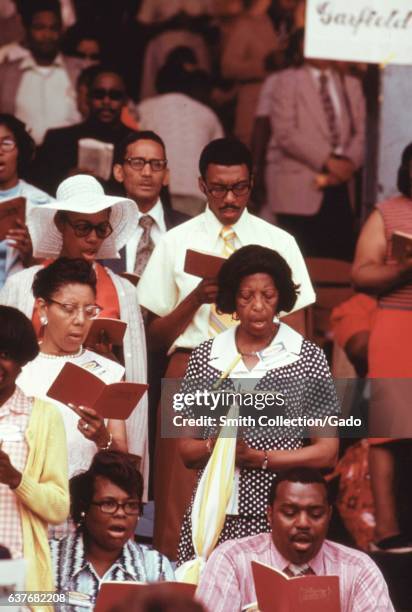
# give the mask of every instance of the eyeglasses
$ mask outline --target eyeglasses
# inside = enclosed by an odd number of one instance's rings
[[[11,152],[15,150],[17,146],[16,142],[13,138],[9,137],[4,137],[6,138],[0,139],[0,150],[5,153]]]
[[[73,317],[74,315],[78,315],[79,311],[83,313],[85,318],[90,320],[95,318],[99,315],[103,308],[95,304],[85,305],[87,306],[81,306],[77,304],[69,303],[62,303],[58,301],[52,299],[48,299],[47,301],[54,304],[59,305],[61,309],[64,314],[69,317]]]
[[[219,199],[224,199],[230,190],[235,196],[241,196],[245,195],[250,192],[251,188],[251,184],[248,182],[239,182],[234,184],[230,185],[217,184],[210,187],[205,183],[204,183],[207,190],[211,195]]]
[[[113,233],[113,229],[109,221],[105,221],[98,224],[93,224],[87,221],[79,221],[74,223],[70,221],[68,217],[65,217],[65,222],[67,222],[74,231],[76,237],[86,237],[94,230],[98,238],[103,239],[107,238]]]
[[[129,158],[125,158],[124,161],[127,162],[132,169],[140,171],[148,164],[153,172],[159,172],[165,169],[167,165],[167,159],[147,159],[139,157],[131,157]]]
[[[91,502],[91,504],[99,507],[102,513],[111,515],[116,513],[120,507],[123,509],[126,515],[140,515],[141,502],[137,500],[128,501],[124,502],[119,502],[116,500],[104,500],[97,502]]]
[[[111,89],[97,88],[91,91],[91,97],[96,100],[102,100],[106,97],[108,97],[113,101],[121,101],[125,95],[123,91],[116,89]]]

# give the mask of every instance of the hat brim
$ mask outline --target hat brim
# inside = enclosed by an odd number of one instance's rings
[[[63,244],[62,235],[55,225],[54,218],[57,211],[70,212],[76,212],[86,214],[94,214],[106,209],[111,208],[110,221],[114,232],[103,242],[96,256],[97,259],[106,259],[119,258],[119,251],[128,241],[138,226],[138,218],[137,205],[130,199],[104,195],[99,195],[94,198],[89,198],[75,196],[63,201],[56,200],[47,204],[35,206],[28,213],[27,223],[33,245],[33,256],[39,258],[56,258],[60,256]]]

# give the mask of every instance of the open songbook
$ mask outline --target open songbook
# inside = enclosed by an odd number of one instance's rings
[[[108,180],[111,176],[113,157],[114,145],[110,143],[104,142],[91,138],[81,138],[78,142],[78,166],[80,169],[87,170],[104,180]]]
[[[114,383],[107,385],[98,377],[86,370],[68,361],[64,366],[46,394],[50,397],[66,405],[71,404],[91,407],[102,417],[123,420],[127,419],[148,388],[148,384],[142,384],[123,382]]]
[[[180,596],[193,599],[195,594],[196,585],[179,582],[158,582],[149,584],[129,581],[119,582],[110,581],[102,583],[97,598],[95,608],[95,612],[108,612],[120,604],[124,604],[125,600],[131,601],[134,605],[139,601],[139,597],[146,597],[148,594],[169,596],[174,595],[180,595]]]
[[[16,225],[16,220],[19,219],[24,222],[25,220],[25,215],[26,199],[23,197],[18,197],[0,201],[0,240],[4,240],[10,229],[14,228]]]
[[[186,252],[184,267],[184,271],[189,274],[203,278],[213,278],[217,277],[221,267],[226,260],[222,257],[206,252],[189,249]]]
[[[322,576],[310,575],[290,577],[278,570],[265,564],[252,560],[252,569],[259,612],[340,612],[339,576]]]

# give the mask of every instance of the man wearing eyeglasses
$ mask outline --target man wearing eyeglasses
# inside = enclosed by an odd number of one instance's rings
[[[90,113],[87,119],[81,123],[66,128],[51,130],[47,132],[45,140],[38,153],[34,171],[34,177],[39,185],[51,193],[55,193],[58,184],[71,174],[84,173],[94,174],[93,169],[86,167],[79,167],[79,141],[84,138],[93,139],[102,143],[116,144],[133,132],[121,122],[121,113],[127,99],[124,81],[120,73],[109,67],[101,66],[96,68],[90,87],[88,101]]]
[[[205,212],[168,232],[161,238],[152,255],[138,286],[139,303],[149,311],[147,331],[148,341],[153,348],[166,348],[170,356],[165,378],[179,378],[184,375],[192,350],[205,340],[216,335],[214,303],[217,292],[217,281],[213,278],[200,279],[183,271],[186,249],[202,250],[226,257],[236,249],[249,244],[259,244],[278,251],[292,268],[294,282],[301,286],[295,310],[300,310],[314,301],[315,295],[299,248],[290,234],[248,213],[247,207],[253,182],[251,153],[245,145],[236,140],[225,138],[212,141],[203,149],[199,164],[200,171],[199,186],[207,198],[208,204]],[[159,439],[155,469],[155,540],[157,547],[170,557],[175,558],[181,520],[192,491],[194,476],[183,466],[173,439]],[[299,314],[293,314],[288,322],[296,324]],[[178,493],[176,479],[179,475]]]

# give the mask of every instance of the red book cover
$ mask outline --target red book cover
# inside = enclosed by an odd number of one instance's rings
[[[203,278],[213,278],[217,277],[221,267],[226,260],[222,257],[217,256],[209,253],[188,249],[186,252],[184,271],[189,274]]]
[[[125,601],[135,604],[139,602],[140,598],[144,598],[148,595],[163,595],[166,597],[173,595],[181,596],[187,598],[193,599],[195,594],[196,585],[179,582],[160,582],[147,584],[128,581],[126,582],[106,582],[101,585],[97,598],[94,612],[109,612],[120,605],[124,605]]]
[[[26,199],[23,197],[19,197],[11,199],[0,201],[0,240],[4,240],[10,229],[14,228],[16,225],[16,220],[19,219],[24,222],[25,220],[25,211]]]
[[[114,383],[107,385],[99,378],[90,372],[68,361],[64,366],[61,371],[49,389],[47,395],[51,398],[65,404],[83,405],[94,409],[101,417],[124,420],[128,418],[148,388],[148,384],[142,384],[123,382]]]
[[[101,334],[105,335],[107,342],[116,346],[122,346],[125,333],[127,327],[127,323],[121,320],[117,319],[102,317],[102,318],[93,319],[89,332],[85,341],[85,346],[94,346],[102,341],[101,338]]]
[[[310,575],[294,577],[289,577],[282,572],[260,562],[252,561],[252,568],[259,611],[264,612],[340,612],[339,576],[322,576]]]

